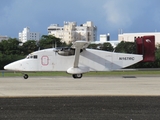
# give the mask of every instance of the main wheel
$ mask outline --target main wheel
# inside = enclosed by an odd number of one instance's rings
[[[25,78],[23,79],[28,79],[29,76],[26,74],[25,73],[23,77]]]
[[[82,78],[82,74],[73,74],[73,76],[72,74],[73,78]]]

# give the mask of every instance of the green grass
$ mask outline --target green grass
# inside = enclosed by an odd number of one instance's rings
[[[90,76],[94,75],[92,76],[96,75],[95,76],[97,75],[98,76],[117,76],[132,75],[147,75],[145,76],[150,75],[160,75],[160,71],[112,71],[108,72],[91,72],[87,74]]]
[[[64,72],[26,72],[26,74],[28,74],[30,76],[68,76],[70,75]],[[4,72],[6,73],[1,73],[1,77],[10,77],[19,76],[23,76],[23,73],[17,72]]]
[[[86,76],[146,76],[150,75],[155,76],[159,75],[160,77],[160,71],[154,70],[156,71],[152,70],[150,71],[114,71],[110,72],[112,71],[108,72],[90,72],[83,75]],[[65,72],[29,72],[31,73],[26,73],[30,76],[72,76],[70,75]],[[0,75],[0,77],[10,77],[19,76],[23,76],[23,74],[19,72],[1,72]]]

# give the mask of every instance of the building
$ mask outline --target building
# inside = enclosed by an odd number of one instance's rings
[[[110,34],[109,33],[107,34],[101,34],[100,37],[100,41],[103,42],[110,41]]]
[[[63,41],[67,43],[73,42],[79,40],[92,41],[96,41],[97,37],[97,28],[98,27],[94,26],[93,22],[89,21],[85,22],[87,23],[82,24],[79,26],[77,26],[76,22],[64,22],[64,26],[62,27],[61,27],[57,24],[51,24],[48,28],[48,35],[52,35],[56,37],[61,39]]]
[[[145,33],[123,33],[118,35],[118,40],[121,41],[125,41],[134,42],[135,37],[149,36],[150,36],[154,35],[155,37],[155,44],[160,44],[160,32],[147,32]]]
[[[110,43],[113,47],[114,48],[121,42],[117,40],[114,40],[110,41],[110,34],[109,33],[107,34],[100,34],[100,40],[98,41],[91,42],[91,44],[99,44]]]
[[[8,40],[10,38],[6,36],[1,36],[0,34],[0,42],[3,40]]]
[[[40,38],[40,33],[36,32],[30,32],[30,30],[27,26],[26,28],[24,28],[22,32],[19,33],[19,41],[21,41],[23,43],[27,42],[29,40],[34,40],[38,41]]]

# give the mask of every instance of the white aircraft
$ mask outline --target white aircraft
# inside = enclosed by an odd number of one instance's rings
[[[103,51],[101,50],[87,49],[89,43],[85,41],[75,41],[71,47],[72,48],[63,48],[60,50],[53,48],[36,51],[30,54],[25,58],[21,60],[16,61],[5,66],[4,69],[14,71],[20,71],[24,73],[24,80],[28,78],[28,75],[24,72],[47,71],[65,71],[70,74],[72,74],[73,78],[81,78],[83,74],[88,72],[91,71],[110,71],[119,69],[127,67],[136,63],[142,60],[143,60],[143,55],[133,54],[118,53],[112,52]]]

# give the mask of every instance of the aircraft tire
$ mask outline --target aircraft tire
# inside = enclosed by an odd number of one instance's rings
[[[76,74],[71,75],[74,77],[72,78],[76,78]]]
[[[25,73],[23,77],[25,78],[23,79],[28,79],[28,75],[26,74]]]
[[[82,78],[83,75],[81,74],[73,74],[73,76],[72,74],[73,78]]]

